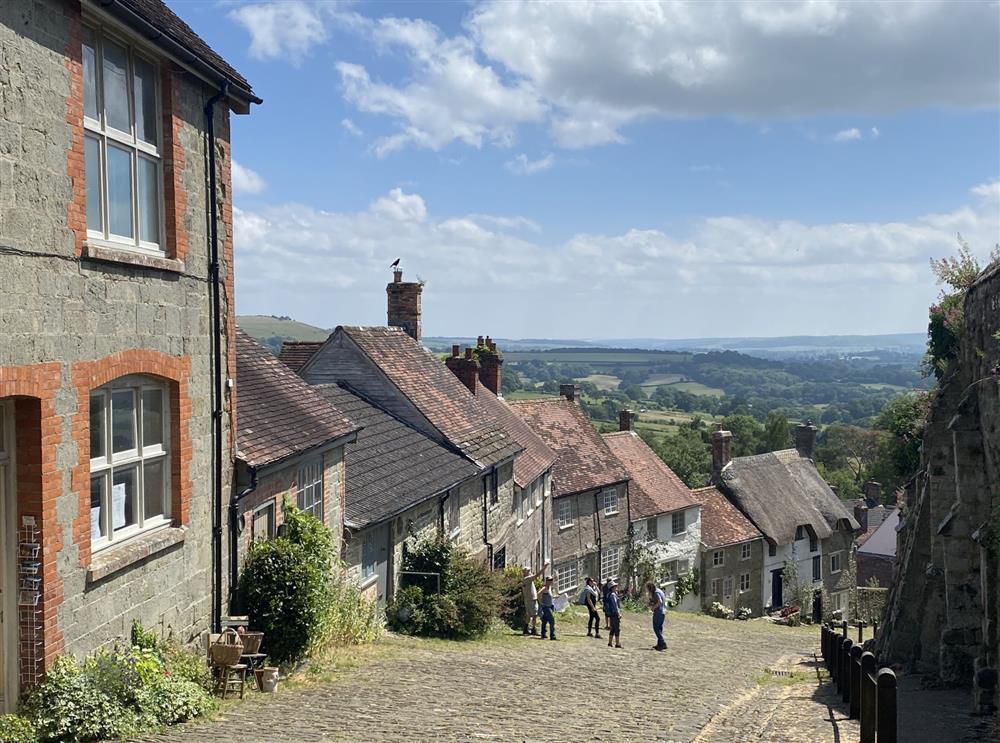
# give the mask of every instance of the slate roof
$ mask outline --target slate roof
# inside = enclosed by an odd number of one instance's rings
[[[250,83],[220,55],[216,52],[184,21],[178,16],[161,0],[116,0],[108,9],[142,34],[144,30],[129,17],[129,12],[187,50],[209,66],[227,78],[255,103],[261,103],[260,99],[254,95]],[[152,43],[163,44],[160,39],[144,33]],[[125,13],[115,12],[114,4],[125,8]],[[188,63],[192,60],[182,60]]]
[[[856,542],[859,546],[864,544],[874,533],[878,529],[888,516],[894,509],[887,508],[883,505],[879,505],[872,508],[867,506],[867,501],[863,498],[846,500],[845,503],[850,506],[851,513],[855,513],[855,508],[860,505],[864,506],[867,510],[867,530],[857,536]]]
[[[746,516],[742,513],[715,486],[693,489],[692,495],[701,505],[701,541],[708,548],[715,549],[763,537],[761,533]]]
[[[354,433],[359,429],[342,412],[280,362],[266,349],[241,329],[236,328],[236,393],[237,457],[252,467],[262,467]]]
[[[284,341],[280,352],[277,358],[293,371],[298,372],[301,368],[319,349],[326,341]]]
[[[389,413],[379,408],[344,385],[319,385],[312,388],[362,427],[355,442],[347,445],[345,452],[346,488],[345,522],[356,529],[381,522],[444,491],[469,477],[478,476],[480,469],[457,453],[438,443]]]
[[[580,405],[561,398],[549,400],[513,401],[508,404],[541,438],[557,455],[553,471],[553,498],[610,485],[628,480],[628,473],[600,435],[593,427]]]
[[[524,449],[514,461],[514,480],[519,487],[526,488],[546,471],[552,467],[556,460],[556,455],[522,418],[513,411],[505,400],[499,398],[483,385],[477,385],[477,399],[487,411],[511,436]]]
[[[648,445],[633,431],[621,431],[602,434],[603,439],[626,470],[630,479],[629,496],[630,520],[642,519],[697,505],[691,491]]]
[[[897,549],[897,530],[899,522],[899,514],[898,509],[894,509],[889,512],[877,529],[870,533],[868,538],[863,545],[859,547],[858,553],[882,556],[895,557]]]
[[[499,425],[493,421],[484,407],[444,364],[439,358],[424,348],[401,328],[380,326],[369,327],[341,326],[336,331],[342,332],[361,349],[444,437],[470,458],[483,466],[490,466],[511,458],[522,451],[522,447]]]
[[[729,498],[765,535],[780,545],[793,541],[797,525],[809,525],[820,539],[830,537],[840,519],[846,519],[853,531],[860,527],[853,515],[822,478],[811,460],[803,457],[794,448],[752,456],[735,458],[722,470],[721,477],[716,484]]]

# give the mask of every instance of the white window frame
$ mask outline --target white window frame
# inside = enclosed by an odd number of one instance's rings
[[[819,542],[818,538],[814,535],[810,535],[810,552],[819,552]]]
[[[575,510],[575,495],[555,500],[555,517],[558,529],[561,530],[574,526],[576,517]]]
[[[841,552],[835,552],[830,555],[830,573],[837,573],[841,572],[842,568],[841,562]]]
[[[100,153],[101,226],[98,230],[87,224],[87,241],[113,248],[153,254],[159,256],[165,255],[165,202],[164,185],[161,66],[153,56],[140,49],[127,38],[102,25],[88,22],[84,26],[85,31],[93,34],[94,44],[96,97],[98,119],[83,114],[84,137],[97,141]],[[109,142],[129,152],[132,219],[132,238],[116,235],[110,232],[107,163]],[[124,132],[108,124],[104,98],[104,45],[106,40],[125,48],[128,61],[127,80],[130,132]],[[135,65],[136,57],[153,67],[156,143],[148,143],[140,138],[136,130]],[[139,157],[153,162],[156,169],[157,197],[157,241],[153,242],[142,240],[140,222],[139,177]]]
[[[741,560],[749,560],[751,557],[751,544],[748,542],[741,545]]]
[[[558,593],[566,593],[572,591],[578,584],[578,574],[576,561],[571,561],[557,566],[555,572],[555,579],[556,589]]]
[[[617,515],[619,511],[619,494],[617,488],[609,488],[602,491],[602,502],[603,512],[605,516],[610,516]]]
[[[658,540],[658,517],[654,516],[646,520],[646,531],[647,539],[653,541]]]
[[[622,549],[621,545],[616,545],[602,550],[601,555],[601,578],[602,582],[608,578],[617,578],[621,565]]]
[[[170,448],[171,401],[168,388],[162,383],[149,377],[131,374],[89,392],[88,405],[93,406],[96,400],[101,407],[99,414],[103,428],[104,451],[102,456],[91,457],[89,481],[92,489],[94,480],[99,480],[99,510],[100,535],[95,535],[91,529],[91,550],[92,554],[142,534],[171,525],[171,492],[172,466]],[[133,399],[133,413],[132,420],[135,448],[117,453],[113,452],[113,394],[121,391],[130,391]],[[132,507],[136,523],[117,529],[113,528],[112,500],[114,473],[135,470],[134,490]],[[159,462],[162,468],[163,492],[162,514],[145,517],[145,466]],[[144,440],[144,413],[143,392],[159,392],[161,397],[161,443],[146,446]],[[93,490],[91,490],[91,513],[93,513]],[[90,419],[94,418],[92,409]]]
[[[740,575],[739,590],[740,593],[744,593],[750,590],[751,582],[751,577],[750,573],[744,573]]]
[[[683,510],[677,511],[671,514],[671,528],[672,536],[677,536],[686,533],[687,520],[686,519],[686,511]],[[680,521],[680,529],[678,529],[678,518]]]
[[[712,578],[711,581],[711,595],[716,596],[720,596],[721,584],[721,578]]]
[[[296,504],[299,509],[316,517],[320,522],[325,524],[325,501],[324,464],[322,455],[311,458],[299,465],[296,478]]]
[[[814,582],[818,582],[822,580],[822,562],[821,555],[814,555],[812,558],[812,579]]]
[[[723,581],[723,594],[724,598],[731,598],[733,594],[734,580],[732,576],[726,576]]]
[[[361,554],[361,576],[363,581],[367,580],[377,573],[376,567],[378,563],[378,547],[376,540],[378,529],[369,529],[362,535]],[[369,563],[367,557],[372,557]],[[370,554],[366,551],[370,548]]]
[[[541,506],[546,495],[546,488],[543,480],[537,480],[535,484],[534,505],[536,508]]]
[[[276,513],[275,504],[273,500],[254,509],[251,514],[251,528],[253,541],[261,541],[273,538],[275,536],[276,528],[275,520]],[[258,533],[257,526],[257,520],[262,517],[268,517],[266,534],[262,535]]]
[[[725,565],[725,555],[724,550],[714,550],[713,553],[713,567],[721,567]]]
[[[460,511],[461,505],[461,495],[459,489],[453,489],[449,491],[446,499],[447,537],[449,541],[453,542],[457,541],[461,534],[461,515]]]

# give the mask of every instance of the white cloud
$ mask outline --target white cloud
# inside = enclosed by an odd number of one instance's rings
[[[835,142],[845,142],[861,140],[862,138],[862,134],[858,128],[851,128],[849,129],[845,129],[838,132],[832,137]]]
[[[357,137],[363,136],[363,131],[349,118],[343,118],[340,125],[350,134]]]
[[[266,188],[266,184],[263,178],[256,172],[242,165],[237,161],[233,159],[231,168],[232,186],[234,191],[253,194],[259,194]]]
[[[332,10],[330,5],[314,5],[296,0],[286,2],[271,2],[241,6],[230,11],[229,16],[248,31],[251,38],[249,52],[254,58],[265,59],[285,57],[297,64],[315,46],[324,42],[328,38],[323,9]]]
[[[615,336],[626,326],[631,334],[653,336],[879,332],[921,327],[937,291],[926,261],[955,253],[958,231],[984,256],[1000,231],[1000,181],[971,188],[975,201],[950,211],[897,222],[836,222],[817,224],[743,216],[703,217],[682,234],[655,229],[631,229],[618,234],[579,234],[552,244],[539,238],[539,225],[522,217],[475,214],[444,216],[432,214],[421,196],[396,188],[360,212],[326,212],[292,204],[234,213],[241,311],[292,315],[327,327],[341,323],[384,323],[384,294],[379,289],[389,260],[402,255],[405,267],[431,281],[424,297],[428,334],[493,332],[522,337]]]
[[[881,136],[880,135],[880,131],[878,128],[873,126],[870,130],[870,136],[872,139],[876,139]]]
[[[515,158],[505,163],[505,167],[512,173],[516,175],[531,175],[551,168],[554,163],[555,159],[551,153],[537,160],[529,160],[526,154],[517,154]]]

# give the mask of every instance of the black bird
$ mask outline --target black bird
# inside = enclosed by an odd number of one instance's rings
[[[400,262],[400,258],[397,258],[391,265],[390,267],[392,268],[396,268],[399,264]]]

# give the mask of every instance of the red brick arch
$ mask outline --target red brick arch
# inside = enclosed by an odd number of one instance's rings
[[[170,391],[171,447],[171,513],[175,526],[188,523],[190,498],[192,488],[189,473],[192,448],[190,433],[191,404],[188,390],[191,366],[190,356],[175,357],[152,350],[131,349],[98,360],[77,362],[72,365],[72,382],[77,394],[77,411],[72,418],[72,434],[78,450],[78,463],[72,470],[71,487],[79,496],[79,512],[73,523],[73,541],[78,546],[80,565],[85,568],[91,564],[90,526],[90,493],[89,489],[90,465],[89,392],[124,376],[139,375],[157,377],[167,382]]]

